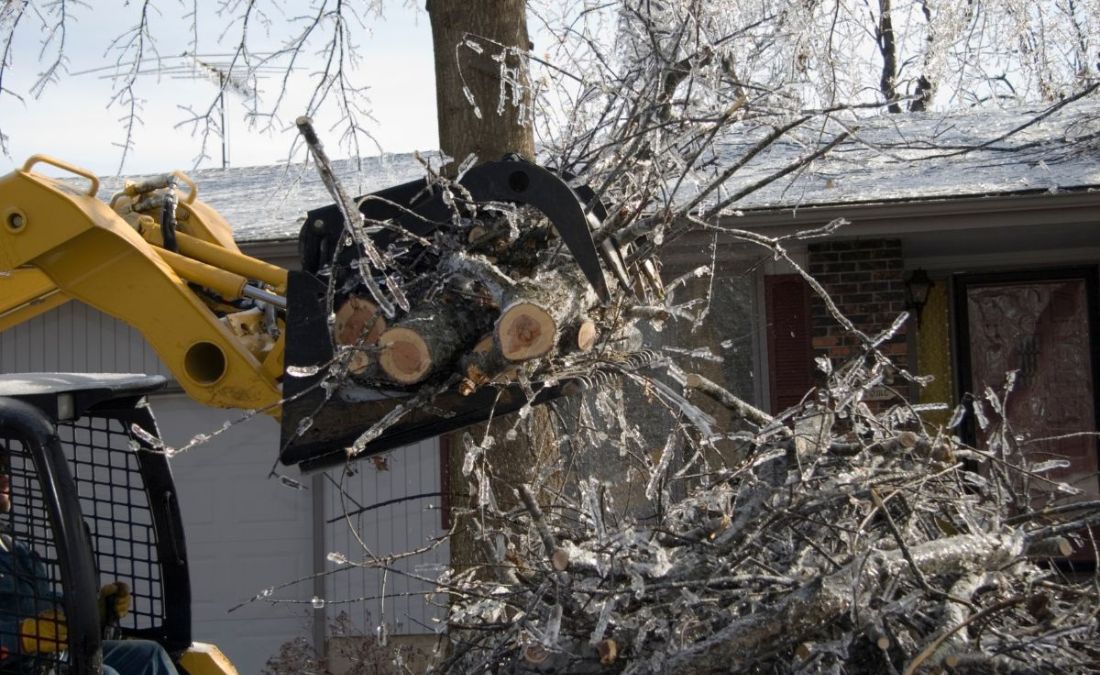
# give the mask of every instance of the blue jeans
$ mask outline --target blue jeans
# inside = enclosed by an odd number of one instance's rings
[[[178,675],[178,672],[167,653],[158,643],[146,640],[108,640],[103,643],[103,651],[104,675]]]

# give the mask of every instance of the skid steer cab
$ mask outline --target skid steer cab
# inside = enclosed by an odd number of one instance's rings
[[[97,675],[105,672],[104,650],[137,648],[141,639],[159,644],[184,674],[209,675],[238,672],[215,647],[191,643],[190,587],[185,542],[173,481],[166,458],[153,450],[146,441],[157,436],[156,424],[144,396],[164,386],[165,380],[160,376],[52,374],[0,375],[0,672],[42,675]],[[103,596],[102,588],[118,590],[117,581],[130,588],[130,609],[122,616],[116,615],[117,598]],[[165,656],[159,649],[146,643],[146,651]]]

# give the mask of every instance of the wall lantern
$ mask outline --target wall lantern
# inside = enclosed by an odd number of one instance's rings
[[[911,309],[919,326],[921,311],[927,302],[930,291],[934,283],[923,269],[918,269],[911,272],[904,282],[905,286],[906,302],[907,308]]]

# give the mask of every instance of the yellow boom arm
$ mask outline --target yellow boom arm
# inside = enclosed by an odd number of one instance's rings
[[[160,225],[142,210],[139,194],[120,193],[109,205],[96,198],[100,181],[90,172],[46,156],[35,155],[20,169],[0,178],[0,331],[74,298],[139,329],[191,398],[211,406],[264,410],[277,417],[280,411],[283,340],[281,317],[274,330],[259,330],[259,311],[238,311],[228,303],[247,295],[276,307],[285,303],[287,271],[242,254],[233,242],[230,228],[215,211],[198,200],[194,184],[183,174],[175,175],[192,189],[175,210],[178,218],[175,251],[165,248]],[[31,170],[38,163],[50,164],[89,180],[89,187],[83,192]]]

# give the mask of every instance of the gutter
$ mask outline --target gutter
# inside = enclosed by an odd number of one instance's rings
[[[841,235],[873,235],[900,232],[924,232],[959,229],[960,225],[969,228],[1035,225],[1034,212],[1045,213],[1043,224],[1074,223],[1093,223],[1100,218],[1100,186],[1088,186],[1051,193],[1048,189],[988,195],[914,199],[882,200],[871,202],[853,202],[772,208],[744,209],[741,216],[722,216],[718,224],[760,232],[772,236],[782,236],[825,224],[840,216],[852,221],[852,225],[844,228]],[[987,219],[998,214],[997,222],[979,223],[974,218]]]

